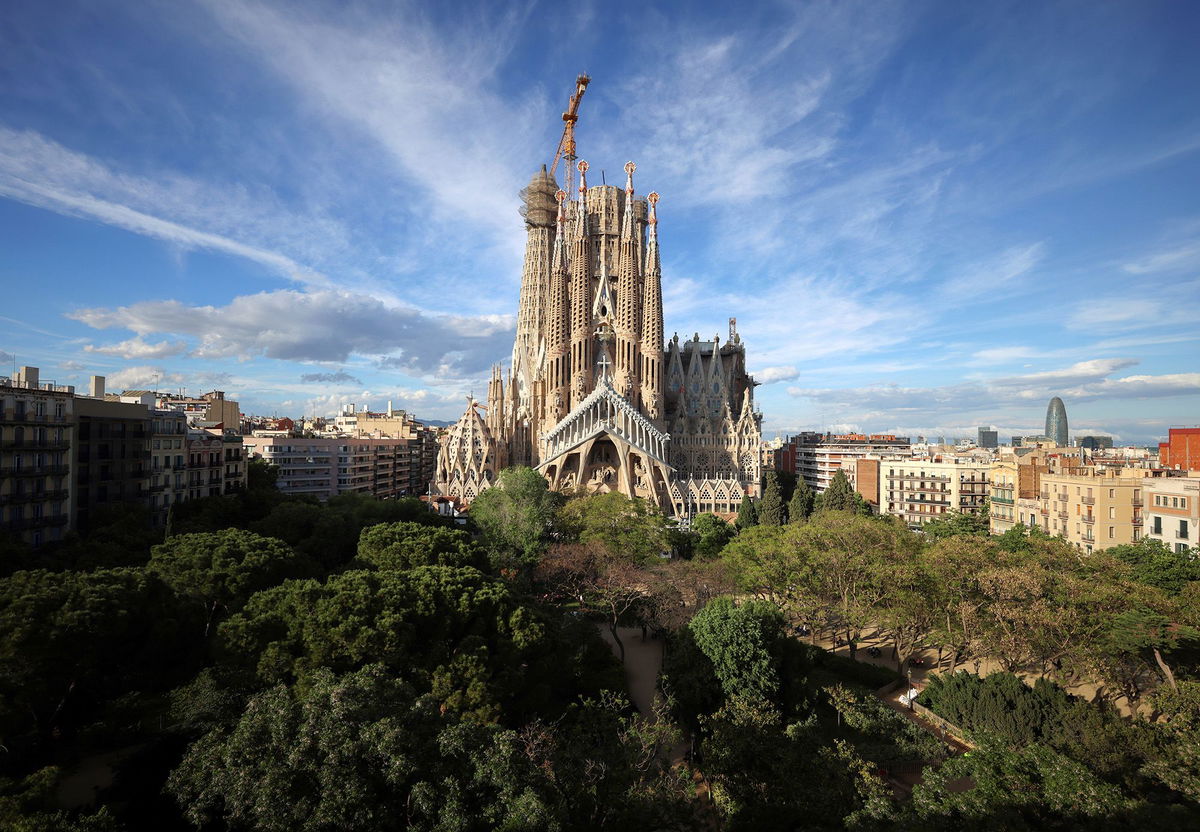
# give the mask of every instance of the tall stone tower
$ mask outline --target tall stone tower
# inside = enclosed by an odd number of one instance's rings
[[[447,433],[439,457],[437,493],[469,500],[493,482],[501,464],[531,465],[542,473],[553,488],[571,491],[614,491],[647,499],[672,514],[733,513],[744,496],[759,494],[761,418],[753,403],[754,381],[746,369],[745,349],[731,317],[728,339],[664,339],[663,300],[657,193],[638,199],[634,185],[635,164],[625,164],[625,187],[587,185],[588,162],[580,160],[578,194],[566,194],[544,166],[521,193],[526,242],[515,338],[507,387],[499,367],[494,368],[488,388],[487,416],[481,417],[472,401],[458,424]]]

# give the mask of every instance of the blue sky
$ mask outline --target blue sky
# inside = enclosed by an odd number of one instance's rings
[[[95,371],[115,386],[229,390],[250,413],[329,413],[343,402],[394,403],[427,418],[455,418],[468,391],[484,392],[487,366],[510,355],[523,243],[517,191],[553,152],[576,73],[592,74],[578,129],[579,155],[615,179],[627,158],[638,162],[637,191],[659,190],[667,332],[712,337],[735,315],[757,376],[766,434],[816,428],[964,435],[985,423],[1013,433],[1040,432],[1048,398],[1062,395],[1074,432],[1110,432],[1126,442],[1155,442],[1169,426],[1200,423],[1200,49],[1200,5],[1186,2],[628,4],[624,3],[285,3],[224,0],[117,2],[7,0],[0,15],[0,365],[33,364],[58,382],[82,384]]]

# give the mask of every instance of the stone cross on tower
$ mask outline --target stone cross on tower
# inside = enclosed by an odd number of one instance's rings
[[[610,377],[609,369],[613,363],[608,354],[608,350],[607,346],[614,336],[611,328],[607,324],[603,324],[596,330],[596,337],[600,344],[600,356],[597,360],[601,379],[607,381]]]

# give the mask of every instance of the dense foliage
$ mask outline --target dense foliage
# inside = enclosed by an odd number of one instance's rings
[[[920,535],[887,518],[871,517],[843,476],[817,499],[803,482],[769,478],[761,505],[746,500],[735,525],[709,514],[677,527],[651,505],[616,494],[557,495],[530,469],[511,469],[475,504],[467,527],[433,515],[417,500],[382,501],[352,494],[323,503],[276,493],[270,468],[255,462],[248,492],[178,505],[166,529],[153,530],[135,508],[99,517],[91,533],[36,552],[0,544],[0,827],[21,830],[600,829],[1191,828],[1200,794],[1200,583],[1195,559],[1146,543],[1083,557],[1064,543],[1023,527],[992,539],[975,516],[951,516]],[[911,657],[935,653],[939,667],[922,700],[967,733],[978,749],[961,756],[874,694],[907,671]],[[640,652],[664,644],[660,699],[640,713],[629,703],[621,661],[640,630]],[[1074,698],[1052,681],[1096,683],[1096,701]],[[863,642],[890,647],[878,664],[859,662]],[[818,647],[837,640],[849,646],[849,657]],[[985,661],[1009,672],[976,675]],[[919,786],[896,778],[920,770]]]

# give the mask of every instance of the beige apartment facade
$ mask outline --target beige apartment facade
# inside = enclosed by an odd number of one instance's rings
[[[1045,530],[1052,535],[1060,536],[1087,553],[1119,545],[1137,542],[1143,536],[1145,492],[1148,470],[1131,468],[1119,469],[1067,468],[1062,471],[1043,473],[1040,478],[1040,501]]]
[[[974,461],[915,459],[894,458],[880,460],[879,478],[880,496],[879,503],[880,513],[901,517],[910,528],[919,529],[932,520],[944,518],[946,514],[981,511],[988,498],[989,464]]]

